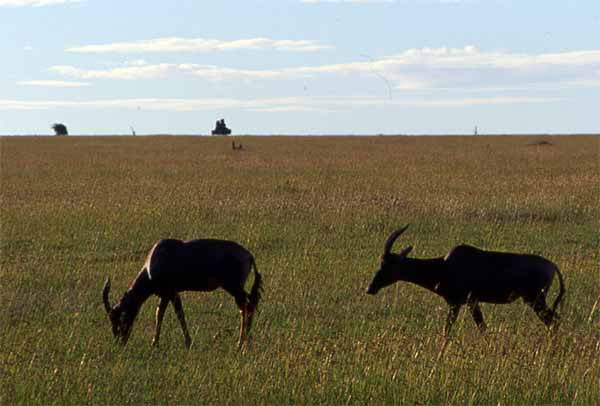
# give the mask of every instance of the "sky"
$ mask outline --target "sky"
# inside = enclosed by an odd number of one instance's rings
[[[476,126],[480,134],[529,133],[599,133],[600,125],[600,0],[357,0],[183,1],[133,0],[0,0],[0,135],[51,134],[53,123],[64,123],[72,134],[209,134],[217,119],[224,118],[234,134],[472,134]]]

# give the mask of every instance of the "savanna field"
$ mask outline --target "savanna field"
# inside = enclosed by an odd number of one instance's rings
[[[540,138],[542,137],[491,137],[0,137],[0,404],[474,404],[513,405],[550,404],[594,405],[600,401],[600,136],[557,136]],[[481,304],[489,331],[483,336],[464,307],[445,351],[441,352],[447,307],[443,299],[417,286],[400,282],[371,297],[364,293],[376,269],[388,234],[405,223],[411,226],[395,245],[395,251],[413,244],[412,257],[440,257],[461,242],[487,249],[539,254],[559,265],[567,285],[558,331],[549,332],[531,309],[519,301],[509,305]],[[182,298],[193,343],[189,351],[171,305],[165,315],[159,348],[151,348],[157,298],[151,298],[140,311],[127,346],[115,345],[100,294],[106,276],[112,277],[111,303],[116,302],[143,265],[146,254],[156,240],[167,237],[184,239],[215,238],[235,240],[250,249],[264,278],[264,293],[247,348],[237,351],[239,315],[233,298],[222,290],[209,293],[183,293]],[[555,279],[547,301],[552,304],[559,288]],[[231,150],[231,140],[243,143],[243,150]]]

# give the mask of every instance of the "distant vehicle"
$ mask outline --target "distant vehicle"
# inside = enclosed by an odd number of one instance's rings
[[[213,135],[230,135],[231,133],[231,129],[227,128],[224,119],[222,119],[216,121],[215,128],[211,133]]]

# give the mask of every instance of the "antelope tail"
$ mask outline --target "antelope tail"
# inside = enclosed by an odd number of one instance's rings
[[[252,313],[257,309],[259,302],[261,298],[262,286],[262,277],[258,271],[256,264],[252,257],[252,266],[254,270],[254,282],[250,293],[248,297],[248,304]]]
[[[565,290],[563,278],[561,273],[557,267],[556,270],[559,279],[560,289],[558,295],[555,300],[552,307],[552,312],[555,313],[557,307],[562,300]]]

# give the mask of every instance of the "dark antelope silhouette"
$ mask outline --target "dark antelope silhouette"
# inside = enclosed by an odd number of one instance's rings
[[[374,295],[382,288],[401,280],[417,284],[443,297],[450,307],[444,332],[448,335],[462,305],[467,304],[475,322],[483,332],[486,327],[479,304],[481,302],[500,304],[512,302],[521,297],[548,327],[558,320],[556,309],[564,294],[564,285],[562,276],[557,266],[542,256],[486,251],[467,245],[460,245],[454,248],[444,257],[425,259],[408,258],[412,245],[397,254],[390,253],[395,240],[409,227],[407,226],[390,234],[385,244],[380,266],[366,293]],[[560,283],[560,290],[550,310],[546,304],[546,296],[556,272]]]
[[[251,328],[253,316],[260,300],[262,287],[262,278],[257,269],[254,258],[250,252],[235,242],[209,239],[186,241],[168,239],[158,241],[150,251],[142,269],[118,303],[112,309],[109,301],[110,279],[107,279],[102,292],[103,303],[110,319],[114,336],[124,344],[128,341],[132,326],[142,304],[153,294],[159,296],[160,301],[156,311],[156,324],[153,345],[158,344],[162,320],[168,304],[172,303],[184,334],[186,346],[191,347],[191,340],[187,327],[179,291],[212,291],[218,288],[222,288],[234,297],[241,314],[239,346],[243,344]],[[254,282],[249,294],[244,291],[244,284],[252,269],[254,270]]]

